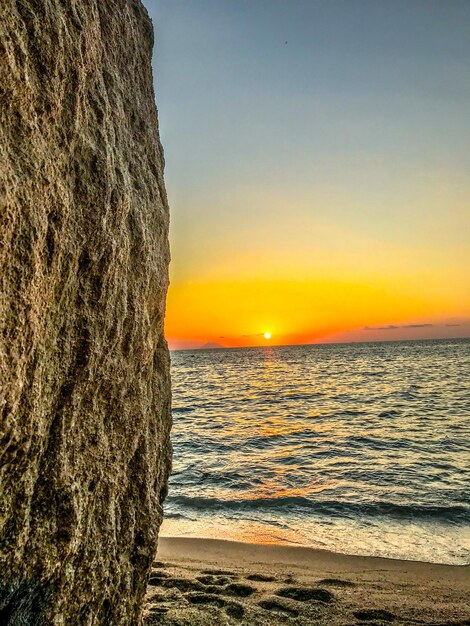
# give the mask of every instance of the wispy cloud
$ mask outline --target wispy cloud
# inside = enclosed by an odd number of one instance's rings
[[[416,324],[404,325],[400,327],[402,328],[422,328],[433,327],[433,324],[429,323],[424,323],[422,324]]]
[[[376,327],[364,326],[363,329],[365,331],[383,331],[394,330],[399,328],[399,326],[391,325],[387,325],[389,326],[382,326]]]
[[[387,331],[405,328],[424,328],[433,327],[433,324],[427,323],[421,324],[414,324],[404,325],[396,326],[398,325],[377,326],[379,327],[364,326],[363,329],[365,331]]]

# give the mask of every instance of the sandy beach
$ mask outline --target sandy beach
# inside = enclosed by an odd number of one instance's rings
[[[370,557],[350,556],[302,547],[273,545],[258,545],[219,540],[161,537],[147,593],[144,622],[146,626],[157,624],[177,626],[220,625],[224,624],[257,625],[295,624],[303,626],[317,624],[336,626],[387,624],[470,625],[470,610],[468,604],[468,591],[470,587],[470,567],[444,565]]]

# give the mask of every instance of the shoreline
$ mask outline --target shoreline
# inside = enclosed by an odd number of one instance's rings
[[[305,551],[315,560],[321,560],[322,555],[328,560],[333,561],[343,558],[350,559],[368,559],[372,560],[405,564],[412,564],[450,568],[468,568],[470,571],[470,561],[466,563],[445,563],[415,559],[408,559],[404,558],[372,555],[365,555],[350,553],[345,553],[324,548],[316,548],[312,546],[291,543],[261,542],[251,542],[235,539],[227,539],[208,537],[196,537],[172,535],[160,535],[159,540],[159,547],[162,542],[171,544],[172,548],[166,547],[162,550],[171,549],[175,549],[179,540],[183,541],[194,542],[195,545],[200,542],[207,546],[212,542],[215,544],[220,543],[224,545],[233,544],[244,547],[249,546],[252,548],[270,548],[291,549],[301,551]],[[295,554],[293,551],[292,554],[295,560]]]
[[[331,563],[342,561],[346,562],[358,560],[369,560],[373,563],[390,564],[409,565],[419,567],[424,566],[434,568],[453,568],[468,569],[470,577],[470,562],[462,564],[454,564],[412,559],[406,559],[395,557],[384,557],[372,555],[349,554],[326,549],[309,546],[284,543],[263,543],[249,542],[233,539],[226,539],[206,537],[196,537],[164,535],[159,537],[159,549],[164,554],[171,553],[178,554],[186,542],[191,548],[191,554],[198,554],[203,545],[206,556],[223,553],[225,559],[227,554],[231,554],[235,551],[239,554],[247,553],[252,554],[260,554],[263,559],[263,553],[271,550],[279,557],[284,552],[284,558],[293,560],[281,560],[285,563],[312,562],[327,562]]]
[[[230,624],[270,626],[278,624],[348,626],[364,624],[379,625],[391,623],[464,626],[470,622],[470,611],[467,600],[470,577],[470,565],[449,565],[380,557],[346,555],[308,547],[266,544],[253,544],[221,539],[204,539],[185,537],[160,537],[157,554],[148,589],[144,625],[160,624],[165,625],[213,626]]]

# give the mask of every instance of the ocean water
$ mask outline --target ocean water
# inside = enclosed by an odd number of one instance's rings
[[[295,346],[172,352],[174,465],[165,511],[162,535],[210,537],[262,543],[282,543],[309,546],[350,554],[371,555],[464,565],[470,561],[470,340],[427,341]]]

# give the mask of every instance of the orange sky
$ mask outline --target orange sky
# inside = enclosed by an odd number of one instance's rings
[[[269,281],[201,283],[192,282],[185,285],[174,285],[169,292],[166,331],[171,348],[186,348],[199,347],[210,341],[227,347],[261,345],[275,345],[337,341],[356,341],[463,336],[469,335],[469,326],[466,319],[460,314],[461,307],[445,294],[415,294],[391,284],[312,280],[301,282]],[[454,314],[444,319],[440,314],[442,307]],[[263,336],[267,331],[273,336],[268,341]]]
[[[177,212],[171,227],[173,256],[166,322],[166,334],[172,348],[191,348],[210,343],[232,346],[270,345],[339,341],[361,341],[470,336],[470,253],[467,237],[469,217],[462,200],[462,189],[470,197],[470,184],[457,189],[450,174],[447,185],[438,194],[431,184],[415,189],[402,188],[389,214],[376,214],[375,197],[352,190],[348,197],[331,189],[328,195],[319,188],[301,189],[246,187],[235,183],[202,206],[194,198],[194,219],[183,225]],[[406,228],[396,218],[405,214]],[[266,331],[273,335],[268,342],[263,336]]]

